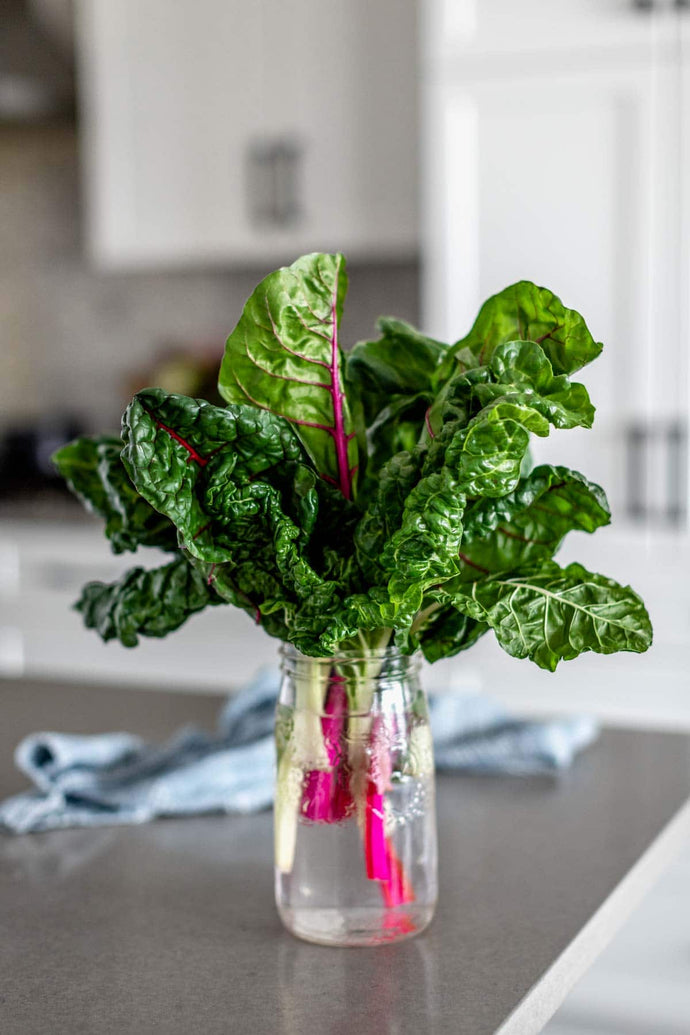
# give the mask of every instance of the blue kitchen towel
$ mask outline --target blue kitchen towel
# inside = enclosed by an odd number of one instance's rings
[[[15,757],[18,767],[32,780],[37,790],[19,794],[0,804],[0,826],[12,832],[23,833],[61,828],[143,823],[160,816],[182,816],[213,812],[249,813],[268,807],[272,803],[274,758],[273,729],[278,677],[274,670],[264,670],[239,694],[230,698],[220,713],[217,734],[208,734],[190,726],[181,730],[162,746],[152,745],[131,734],[119,732],[87,736],[51,732],[30,734],[18,746]],[[568,766],[576,753],[590,744],[597,736],[597,726],[591,719],[573,718],[537,722],[512,719],[499,705],[479,694],[449,693],[431,697],[430,708],[437,770],[520,775],[551,773]]]

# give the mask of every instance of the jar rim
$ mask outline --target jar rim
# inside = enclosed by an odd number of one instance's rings
[[[286,661],[333,664],[341,661],[348,663],[364,662],[377,660],[406,662],[414,666],[421,662],[421,652],[417,650],[410,654],[403,653],[401,649],[393,644],[388,644],[384,647],[375,648],[365,651],[360,648],[350,650],[346,649],[339,650],[329,655],[317,656],[304,654],[293,644],[288,641],[281,641],[279,651],[280,657]]]

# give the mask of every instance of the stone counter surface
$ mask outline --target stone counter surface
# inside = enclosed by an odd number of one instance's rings
[[[690,826],[690,738],[684,735],[610,730],[562,776],[551,778],[442,777],[439,781],[440,899],[437,917],[427,934],[399,945],[375,949],[327,949],[298,942],[282,930],[272,902],[271,814],[161,821],[148,826],[67,831],[20,837],[0,835],[0,1029],[10,1035],[99,1035],[128,1033],[277,1035],[433,1035],[537,1032],[683,843]],[[0,680],[0,795],[15,792],[25,785],[10,760],[13,747],[24,734],[40,728],[90,732],[125,728],[161,740],[183,722],[212,725],[219,703],[218,697]]]

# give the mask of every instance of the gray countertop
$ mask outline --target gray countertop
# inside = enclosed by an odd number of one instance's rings
[[[366,1035],[537,1032],[683,842],[690,825],[690,737],[662,733],[607,731],[570,771],[557,778],[445,777],[439,780],[440,902],[437,916],[427,934],[399,945],[372,949],[331,950],[299,942],[283,931],[272,904],[271,815],[161,821],[149,826],[0,837],[0,1029],[14,1035],[130,1033],[269,1035]],[[119,727],[162,739],[183,721],[211,725],[220,700],[214,697],[0,680],[0,796],[25,785],[12,766],[11,749],[22,735],[39,727],[89,732]]]

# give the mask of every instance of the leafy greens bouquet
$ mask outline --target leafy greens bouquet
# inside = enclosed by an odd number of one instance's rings
[[[363,649],[393,640],[405,654],[419,649],[430,662],[463,651],[491,629],[504,651],[550,670],[583,652],[645,651],[651,643],[651,624],[642,602],[633,590],[573,563],[561,569],[552,557],[571,528],[592,532],[611,520],[604,491],[567,467],[542,465],[525,474],[530,434],[547,436],[552,428],[590,427],[595,413],[586,389],[569,376],[601,353],[581,317],[545,288],[521,281],[486,301],[467,337],[450,346],[428,338],[401,320],[382,318],[378,340],[359,343],[344,357],[337,336],[348,281],[341,255],[311,254],[269,275],[254,291],[227,343],[218,383],[226,408],[152,388],[137,394],[123,416],[122,437],[81,438],[59,450],[53,459],[74,492],[102,518],[115,553],[153,545],[171,553],[172,560],[156,570],[134,568],[115,584],[88,583],[77,605],[87,626],[130,647],[143,636],[163,637],[204,607],[231,603],[243,609],[271,635],[292,643],[304,654],[324,657],[349,646]]]
[[[359,343],[345,356],[339,344],[339,325],[348,284],[342,255],[310,254],[266,277],[254,291],[227,343],[218,383],[226,408],[153,388],[138,392],[123,415],[122,437],[80,438],[55,454],[56,466],[78,496],[105,520],[105,531],[115,553],[152,545],[170,553],[170,561],[157,569],[133,568],[116,584],[88,583],[77,605],[87,626],[133,647],[140,636],[163,637],[203,608],[233,603],[271,634],[307,655],[325,657],[356,648],[362,658],[393,642],[405,655],[420,650],[430,662],[464,651],[491,629],[504,651],[549,670],[583,652],[645,651],[653,634],[643,602],[632,589],[574,563],[562,568],[552,559],[570,529],[592,532],[611,520],[604,491],[577,472],[551,464],[528,469],[529,436],[592,424],[594,410],[585,387],[569,377],[601,352],[580,315],[564,306],[551,291],[523,281],[488,299],[466,337],[451,346],[432,340],[398,319],[380,319],[378,340]],[[366,679],[353,681],[357,693],[366,694]],[[350,709],[361,712],[362,700],[348,700]]]

